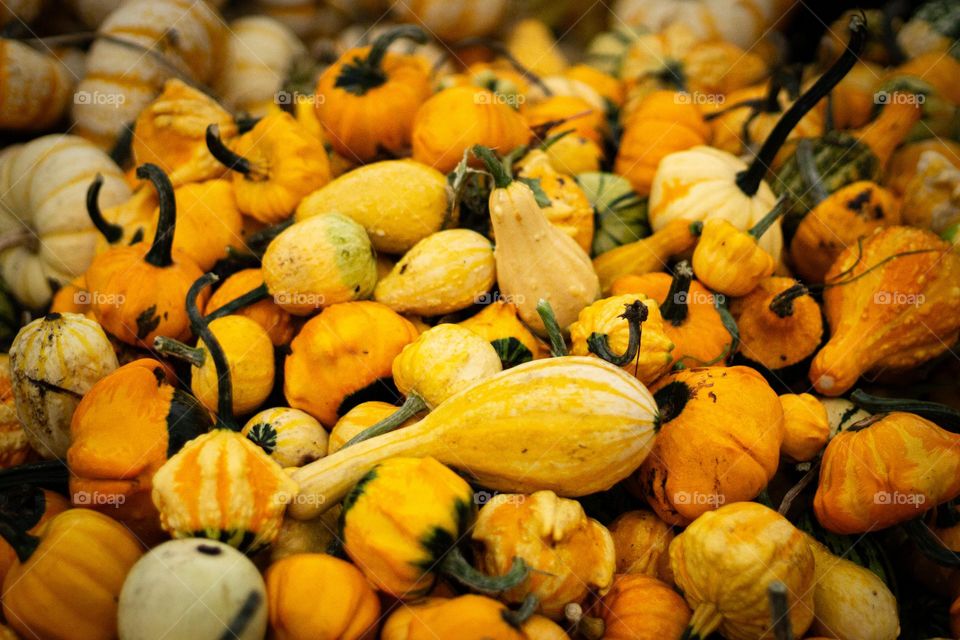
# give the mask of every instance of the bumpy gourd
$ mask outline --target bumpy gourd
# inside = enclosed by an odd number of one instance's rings
[[[541,188],[551,202],[543,211],[549,221],[575,240],[588,253],[591,249],[594,232],[594,211],[585,193],[571,175],[566,175],[554,169],[548,156],[544,151],[534,150],[527,154],[518,165],[518,175],[522,178],[538,180]]]
[[[669,584],[673,583],[672,572],[670,568],[668,550],[674,536],[673,528],[648,509],[623,512],[608,527],[614,542],[616,561],[616,570],[618,574],[643,574],[663,581]]]

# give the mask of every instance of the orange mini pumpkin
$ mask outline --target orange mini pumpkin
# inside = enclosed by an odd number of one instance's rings
[[[258,323],[267,333],[276,347],[289,343],[295,332],[294,322],[291,316],[271,299],[259,299],[264,283],[261,270],[256,267],[239,271],[226,278],[210,297],[204,311],[210,320],[230,313],[246,317]],[[259,298],[246,304],[246,294]]]
[[[602,640],[679,640],[690,621],[692,613],[686,602],[670,585],[648,576],[636,574],[616,575],[612,589],[593,606],[589,613],[598,617],[603,623]]]

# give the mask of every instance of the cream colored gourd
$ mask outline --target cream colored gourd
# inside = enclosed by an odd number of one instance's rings
[[[85,272],[93,259],[98,237],[86,210],[86,190],[98,173],[104,178],[100,193],[100,205],[105,208],[120,204],[132,196],[122,172],[108,156],[86,140],[76,136],[56,134],[35,139],[25,145],[9,147],[0,155],[0,252],[0,274],[17,299],[30,308],[40,308],[48,304],[52,296],[51,281],[62,285]]]
[[[214,87],[223,102],[236,111],[254,117],[262,117],[275,105],[283,107],[292,104],[294,99],[300,98],[289,93],[279,93],[286,79],[287,74],[295,60],[306,53],[304,45],[293,31],[282,23],[270,17],[261,15],[252,15],[239,18],[229,24],[230,34],[226,43],[222,71],[215,80]]]
[[[118,367],[118,362],[110,342],[98,323],[81,315],[72,313],[52,313],[31,322],[20,330],[10,348],[11,377],[17,413],[31,446],[44,458],[65,458],[70,442],[70,426],[73,414],[82,397],[95,383]]]
[[[423,316],[435,316],[461,310],[478,303],[496,282],[496,267],[492,245],[487,238],[470,229],[452,229],[435,233],[420,241],[404,255],[388,274],[378,282],[374,294],[374,299],[388,306],[399,313],[410,313]]]
[[[561,329],[565,329],[576,320],[581,310],[600,297],[600,283],[587,253],[570,237],[551,223],[538,205],[533,192],[526,184],[513,180],[488,148],[476,147],[475,152],[479,154],[494,176],[496,187],[490,194],[489,207],[493,229],[498,240],[495,251],[498,282],[505,297],[516,305],[521,319],[543,337],[547,331],[536,309],[541,298],[550,304]]]
[[[304,198],[297,208],[295,216],[298,221],[322,214],[336,212],[352,218],[366,229],[376,250],[400,255],[412,248],[416,243],[442,228],[447,216],[448,204],[448,189],[446,177],[435,169],[411,160],[388,160],[364,165],[340,176]]]
[[[22,131],[44,130],[57,123],[64,115],[73,95],[75,80],[68,69],[56,56],[41,52],[25,44],[14,40],[0,39],[0,68],[3,76],[0,80],[0,129]]]
[[[834,555],[823,545],[809,535],[804,535],[813,554],[815,565],[814,620],[810,630],[811,635],[835,638],[839,640],[894,640],[899,637],[900,630],[897,600],[883,581],[872,571],[851,561]]]
[[[321,424],[310,415],[300,410],[287,407],[274,407],[259,412],[246,423],[241,433],[260,447],[283,468],[303,466],[326,455],[328,444],[328,434]]]
[[[484,380],[445,401],[418,423],[349,447],[294,472],[291,477],[300,485],[302,498],[288,508],[288,513],[298,519],[312,519],[341,499],[357,481],[379,462],[395,456],[430,456],[470,474],[481,485],[498,491],[527,493],[548,488],[561,496],[576,497],[607,489],[627,476],[641,464],[652,446],[656,406],[648,390],[631,375],[598,358],[558,357],[525,363]]]

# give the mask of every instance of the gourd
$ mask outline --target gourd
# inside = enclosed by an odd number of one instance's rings
[[[815,565],[814,609],[815,618],[809,632],[827,637],[834,637],[843,640],[865,639],[872,640],[894,640],[899,637],[900,631],[897,601],[884,582],[873,572],[847,559],[836,556],[809,534],[806,540],[814,556]]]
[[[563,174],[554,169],[547,154],[540,150],[533,150],[525,155],[518,164],[518,176],[522,179],[537,180],[540,187],[550,201],[549,205],[542,210],[552,224],[574,239],[585,252],[590,252],[594,233],[594,211],[587,196],[572,176]]]
[[[505,43],[511,55],[523,65],[537,75],[544,76],[562,73],[568,65],[568,61],[559,47],[548,25],[536,18],[524,18],[514,24],[505,38]]]
[[[265,575],[267,603],[272,636],[279,640],[356,640],[375,634],[379,625],[381,608],[375,593],[361,572],[348,562],[325,554],[315,553],[293,554],[270,565]],[[324,603],[323,607],[317,607],[316,603]]]
[[[683,253],[693,248],[698,240],[692,229],[692,221],[681,219],[668,222],[664,227],[645,238],[614,248],[594,258],[593,267],[599,279],[604,293],[610,293],[613,283],[621,277],[631,275],[641,275],[655,271],[662,271],[666,266],[667,262],[672,256]]]
[[[367,429],[390,417],[398,411],[398,406],[386,402],[376,401],[369,401],[357,405],[345,413],[336,423],[330,431],[329,438],[328,453],[332,454],[342,448],[355,437]],[[401,423],[398,427],[404,427],[414,423],[418,420],[420,416],[414,416]]]
[[[763,279],[748,295],[730,301],[730,312],[737,324],[740,341],[739,351],[747,359],[773,371],[799,363],[814,354],[821,343],[824,328],[820,307],[805,286],[790,278],[771,277]]]
[[[673,577],[668,554],[669,547],[675,535],[672,527],[659,518],[656,514],[648,510],[638,510],[622,512],[608,527],[614,543],[617,574],[640,574],[659,579],[668,584],[673,584]]]
[[[553,619],[561,618],[565,605],[572,602],[582,604],[591,592],[606,593],[612,585],[614,576],[614,542],[606,528],[594,519],[588,518],[578,501],[561,498],[549,490],[529,494],[499,494],[483,506],[472,529],[471,538],[479,547],[476,563],[480,569],[492,575],[507,574],[516,557],[522,559],[532,570],[522,582],[499,595],[507,603],[521,603],[531,595],[536,596],[541,614]]]
[[[215,123],[207,127],[205,140],[210,153],[231,172],[237,206],[242,213],[267,224],[277,223],[288,217],[306,196],[328,183],[331,177],[329,162],[321,141],[288,113],[276,111],[260,119],[254,127],[231,141],[230,146],[221,139],[222,132]]]
[[[263,256],[261,269],[266,290],[272,295],[275,303],[288,313],[299,316],[310,315],[321,307],[366,298],[372,294],[377,280],[375,253],[368,236],[362,226],[350,218],[339,214],[326,214],[297,222],[283,230],[268,246]]]
[[[265,15],[251,15],[238,18],[230,22],[228,39],[225,43],[221,73],[214,79],[214,86],[218,95],[225,104],[236,111],[254,117],[264,117],[281,96],[285,98],[290,95],[291,101],[299,96],[278,92],[282,90],[288,74],[300,58],[306,54],[305,46],[291,29],[281,22]]]
[[[344,550],[375,588],[401,600],[415,599],[431,590],[438,573],[443,573],[470,587],[486,592],[497,592],[515,586],[528,575],[528,567],[521,559],[514,560],[508,573],[497,578],[485,576],[471,567],[458,547],[474,518],[473,491],[468,483],[433,458],[394,457],[373,467],[356,485],[345,498],[340,520],[340,529]],[[391,526],[399,517],[405,522],[403,527]]]
[[[104,177],[102,199],[104,206],[116,205],[130,197],[130,191],[119,168],[107,155],[85,140],[77,136],[56,134],[37,138],[21,146],[7,147],[0,157],[0,229],[5,245],[0,251],[0,275],[18,301],[27,307],[38,309],[49,303],[52,293],[51,282],[62,285],[84,272],[92,262],[97,234],[86,213],[85,203],[86,186],[98,172]]]
[[[440,0],[412,0],[402,5],[395,5],[392,10],[399,21],[424,25],[435,37],[448,41],[454,41],[470,37],[487,35],[500,25],[507,11],[508,3],[504,0],[467,0],[452,6]]]
[[[31,447],[45,459],[64,458],[70,443],[70,423],[82,396],[90,390],[96,382],[116,369],[118,363],[112,347],[100,326],[95,322],[77,314],[60,314],[54,313],[32,321],[19,331],[10,348],[10,368],[12,389],[17,414]]]
[[[533,608],[510,610],[501,602],[481,595],[469,594],[450,598],[431,597],[396,608],[384,624],[381,636],[382,640],[428,640],[439,637],[455,637],[461,640],[483,640],[493,637],[504,640],[566,640],[568,636],[561,627],[543,616],[532,614]]]
[[[5,469],[22,464],[32,450],[24,428],[17,414],[15,401],[10,363],[10,358],[8,354],[0,354],[0,469]]]
[[[559,326],[564,329],[573,322],[582,309],[600,296],[599,282],[586,253],[574,240],[552,225],[540,209],[533,192],[527,185],[513,179],[488,148],[478,146],[473,149],[494,176],[495,186],[489,197],[489,207],[493,229],[498,239],[494,254],[496,261],[498,283],[502,292],[517,305],[521,319],[537,333],[543,335],[546,329],[536,308],[542,298],[552,306]],[[537,259],[531,263],[531,256]]]
[[[417,26],[403,26],[391,29],[377,37],[370,46],[350,49],[324,71],[318,81],[316,110],[327,137],[335,150],[346,157],[361,163],[370,161],[385,153],[396,156],[409,149],[414,119],[420,106],[430,95],[428,62],[420,56],[389,53],[386,48],[398,38],[408,38],[420,43],[426,42],[426,34]]]
[[[711,131],[699,108],[681,94],[673,91],[659,90],[644,97],[630,114],[624,125],[624,129],[614,166],[616,173],[628,179],[634,191],[641,197],[649,197],[655,173],[662,159],[672,153],[708,144],[711,137]]]
[[[270,543],[277,536],[285,507],[297,493],[297,485],[264,450],[239,433],[233,410],[233,376],[235,369],[228,361],[223,347],[199,312],[196,301],[202,290],[216,280],[215,274],[206,274],[191,286],[187,296],[187,309],[192,327],[209,352],[216,371],[217,386],[216,429],[187,442],[180,451],[170,457],[153,476],[152,500],[159,511],[161,526],[175,538],[202,537],[219,540],[251,553]]]
[[[916,173],[907,184],[902,205],[902,216],[905,223],[914,226],[931,229],[935,232],[941,233],[960,221],[960,169],[956,168],[948,158],[935,151],[923,152],[916,166]]]
[[[118,597],[127,574],[143,553],[139,541],[124,526],[103,514],[85,509],[69,509],[52,518],[35,537],[5,522],[0,526],[7,541],[16,550],[18,559],[9,570],[4,581],[3,613],[10,626],[21,636],[58,640],[85,638],[107,640],[116,636]],[[55,615],[51,615],[51,610],[37,603],[56,600],[59,604]],[[78,592],[78,585],[85,585],[84,590]]]
[[[229,311],[233,314],[249,318],[259,324],[266,332],[275,346],[287,345],[293,337],[295,332],[294,322],[290,314],[270,299],[261,299],[234,309],[232,305],[228,305],[244,295],[255,291],[259,292],[263,286],[262,269],[252,268],[239,271],[226,278],[209,299],[203,312],[212,319]]]
[[[571,353],[578,356],[595,355],[612,361],[608,354],[625,354],[615,362],[646,385],[651,384],[670,369],[674,344],[665,334],[664,324],[657,303],[642,294],[627,294],[601,299],[582,310],[576,322],[570,325]],[[644,309],[640,316],[639,330],[629,308],[635,304],[637,311],[642,304]],[[605,348],[599,348],[594,342],[598,339],[605,341]],[[639,347],[633,346],[635,341],[639,342]]]
[[[883,68],[879,65],[865,61],[861,61],[852,67],[851,71],[831,93],[830,107],[829,112],[835,129],[842,131],[863,127],[871,120],[875,106],[875,96],[877,82],[883,75]]]
[[[75,81],[66,65],[53,55],[38,51],[23,43],[4,38],[0,42],[0,69],[4,70],[2,89],[3,98],[0,102],[0,130],[42,131],[51,127],[63,118],[73,93]]]
[[[328,434],[321,424],[308,414],[302,411],[285,407],[275,407],[258,412],[246,424],[241,433],[261,448],[282,467],[299,467],[322,457],[327,453]]]
[[[960,273],[960,256],[950,251],[950,245],[927,230],[896,226],[882,229],[842,253],[826,275],[825,282],[837,284],[824,292],[824,311],[831,329],[831,338],[812,361],[809,377],[818,392],[833,396],[842,394],[853,385],[863,372],[879,369],[904,369],[913,367],[941,353],[956,340],[960,329],[960,291],[956,286]]]
[[[582,617],[578,620],[574,609],[575,628],[585,638],[597,640],[601,638],[609,640],[655,640],[681,638],[691,617],[691,611],[682,597],[668,585],[654,578],[637,574],[624,574],[615,576],[612,588],[590,608],[589,617]]]
[[[174,186],[178,187],[194,182],[201,182],[222,177],[226,170],[207,149],[205,138],[206,129],[211,124],[216,124],[223,135],[232,138],[237,134],[237,127],[232,116],[211,97],[176,78],[172,78],[163,83],[163,91],[141,110],[135,121],[130,147],[135,165],[154,163],[166,172]]]
[[[796,230],[790,245],[790,262],[797,274],[807,282],[816,283],[823,282],[825,275],[841,252],[878,228],[900,224],[901,216],[897,200],[893,193],[878,184],[868,181],[857,181],[840,188],[827,196],[803,218]]]
[[[285,516],[281,524],[280,532],[271,545],[269,554],[272,563],[291,555],[307,553],[325,553],[331,549],[331,545],[337,544],[337,524],[341,508],[337,506],[325,512],[319,518],[309,521],[301,521]]]
[[[697,147],[668,155],[660,163],[651,188],[649,204],[649,217],[653,229],[658,230],[674,219],[704,220],[720,217],[741,231],[755,225],[774,207],[774,194],[763,178],[790,132],[805,114],[813,108],[842,78],[853,65],[865,39],[866,28],[863,20],[856,16],[850,22],[851,37],[847,50],[780,118],[749,166],[730,154],[708,147]],[[779,261],[782,241],[779,225],[773,225],[757,238],[759,247],[771,255],[775,263]]]
[[[734,346],[733,338],[717,308],[718,299],[700,283],[693,279],[693,272],[686,261],[675,266],[673,276],[663,273],[652,273],[636,276],[624,276],[614,282],[611,293],[618,297],[627,294],[643,294],[659,302],[659,312],[663,320],[663,333],[674,345],[671,355],[671,368],[721,364],[729,357]]]
[[[194,397],[176,387],[172,373],[156,359],[143,358],[122,366],[94,384],[79,403],[70,424],[70,444],[65,457],[70,471],[69,486],[74,503],[101,511],[118,520],[148,542],[156,541],[161,533],[158,512],[151,499],[154,473],[187,442],[209,430],[212,425],[209,413]],[[122,411],[123,419],[117,420],[118,411]]]
[[[99,173],[89,185],[86,198],[87,215],[98,233],[95,253],[99,254],[114,246],[132,245],[142,241],[146,236],[147,227],[155,227],[158,222],[155,214],[158,203],[157,191],[149,184],[141,183],[130,197],[120,204],[101,211],[99,197],[103,184],[103,178]]]
[[[384,305],[369,300],[332,305],[307,321],[292,342],[284,366],[284,394],[289,406],[305,411],[330,429],[351,407],[367,399],[364,392],[379,386],[382,380],[391,377],[393,360],[405,346],[417,338],[419,334],[413,324]],[[325,389],[323,394],[315,393],[318,388]]]
[[[918,517],[934,506],[960,495],[960,437],[917,415],[896,411],[865,419],[833,437],[824,451],[820,472],[820,479],[813,503],[817,520],[828,530],[838,533],[860,533],[886,527]],[[937,460],[936,467],[931,469],[928,460]]]
[[[151,550],[134,565],[119,595],[119,634],[123,639],[140,640],[160,637],[176,640],[203,637],[218,637],[227,634],[239,640],[255,640],[263,638],[267,625],[267,594],[264,583],[255,565],[241,553],[227,545],[213,540],[185,539],[167,541]]]
[[[590,255],[598,255],[617,247],[640,239],[649,235],[649,228],[647,224],[645,202],[633,192],[630,183],[623,177],[612,173],[589,172],[577,174],[576,179],[594,209],[596,220],[596,226]]]
[[[651,445],[655,406],[650,395],[634,377],[600,359],[569,356],[528,362],[489,378],[449,398],[418,423],[339,451],[296,471],[292,477],[300,484],[302,496],[323,496],[327,505],[337,501],[352,485],[381,460],[400,455],[431,456],[462,469],[469,470],[479,484],[490,489],[523,493],[547,489],[567,498],[602,491],[624,478],[643,461]],[[325,510],[325,505],[297,504],[291,505],[291,516],[307,520]],[[546,440],[553,444],[534,462],[528,452],[539,451]]]
[[[771,605],[767,596],[767,587],[778,580],[787,587],[789,621],[795,637],[801,637],[811,624],[814,613],[815,560],[804,534],[778,513],[758,503],[738,502],[703,514],[675,538],[670,548],[671,564],[677,583],[693,612],[686,635],[705,638],[715,631],[732,640],[745,640],[769,636],[771,621],[780,618],[771,615]]]
[[[509,106],[496,99],[493,93],[478,87],[461,86],[445,89],[435,94],[422,104],[413,123],[412,139],[413,159],[443,172],[451,172],[461,160],[466,152],[477,144],[496,150],[503,155],[522,145],[527,144],[532,134],[525,119]]]
[[[0,495],[0,509],[5,514],[16,514],[16,524],[29,535],[37,536],[47,522],[70,507],[70,502],[58,493],[26,484],[5,490]],[[4,539],[0,536],[0,584],[2,584],[7,574],[18,558],[15,549]]]
[[[98,255],[91,264],[85,277],[88,290],[97,294],[91,298],[91,309],[97,320],[109,334],[129,345],[150,345],[156,337],[161,335],[180,340],[190,336],[189,321],[183,304],[190,285],[203,274],[198,265],[181,251],[174,252],[172,247],[176,224],[176,205],[172,184],[160,168],[148,163],[137,168],[137,175],[152,182],[157,191],[160,205],[160,217],[152,243],[141,242],[128,246],[115,246]]]
[[[762,491],[777,470],[783,434],[783,413],[779,399],[760,374],[748,367],[707,367],[677,371],[661,378],[652,388],[658,409],[654,447],[637,472],[636,482],[643,496],[661,519],[670,524],[687,525],[705,513],[727,504],[752,499]]]
[[[496,282],[496,267],[493,248],[487,238],[470,229],[451,229],[434,233],[420,241],[403,256],[386,276],[378,280],[373,298],[400,313],[411,313],[423,316],[437,316],[465,309],[484,297]]]
[[[825,447],[830,437],[830,426],[826,409],[814,396],[806,393],[800,394],[783,394],[779,396],[783,412],[784,437],[781,447],[781,453],[791,460],[802,462],[810,461]]]
[[[121,5],[105,19],[98,29],[99,38],[95,41],[86,58],[86,75],[77,88],[77,95],[86,96],[86,100],[75,100],[71,113],[77,133],[105,149],[113,145],[125,123],[133,121],[144,106],[160,93],[163,83],[174,75],[200,83],[208,81],[217,72],[226,33],[225,24],[209,3],[194,3],[187,0],[135,0]],[[178,25],[177,38],[171,38],[168,25]]]
[[[322,214],[339,213],[351,218],[365,228],[376,251],[394,254],[403,254],[412,248],[415,244],[441,229],[448,215],[448,188],[445,176],[437,170],[409,160],[388,160],[361,166],[340,176],[318,190],[305,197],[297,209],[295,218],[299,221]]]
[[[389,417],[383,419],[349,440],[344,446],[350,446],[367,439],[393,430],[420,412],[433,409],[452,396],[482,380],[489,378],[502,370],[500,358],[493,346],[482,337],[459,325],[443,323],[424,331],[416,340],[405,346],[392,363],[393,380],[398,390],[407,396],[401,407]]]
[[[613,74],[606,73],[592,65],[581,63],[569,67],[563,72],[563,76],[569,80],[581,82],[590,87],[603,99],[618,107],[622,105],[625,97],[624,87],[620,80]]]
[[[601,145],[608,128],[603,111],[582,98],[574,96],[555,95],[538,102],[522,104],[521,113],[531,130],[538,132],[538,136],[556,136],[566,130],[572,130],[575,135]]]
[[[459,323],[462,326],[487,339],[498,353],[504,369],[545,356],[545,350],[542,344],[519,319],[517,307],[513,303],[498,299],[486,306],[475,315]]]

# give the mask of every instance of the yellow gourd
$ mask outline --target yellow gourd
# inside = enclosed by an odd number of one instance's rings
[[[647,510],[625,511],[610,524],[609,529],[614,542],[616,561],[616,570],[618,574],[641,574],[656,578],[670,584],[674,583],[669,557],[669,547],[674,537],[674,529],[658,517],[654,512]]]
[[[826,445],[830,437],[830,427],[826,408],[812,394],[784,394],[779,396],[783,412],[784,436],[780,452],[788,458],[798,462],[804,462],[813,459]]]
[[[550,200],[550,205],[544,208],[543,212],[551,223],[573,238],[584,251],[589,252],[592,246],[594,230],[594,212],[591,204],[583,190],[571,175],[566,175],[555,170],[546,151],[534,150],[527,154],[518,165],[518,175],[522,178],[538,180],[541,188]]]
[[[669,259],[673,256],[685,252],[694,247],[698,239],[691,228],[692,222],[681,219],[669,222],[661,229],[648,237],[612,249],[596,257],[593,261],[593,267],[600,280],[604,294],[609,293],[615,281],[623,276],[634,275],[641,275],[652,272],[665,270]]]

